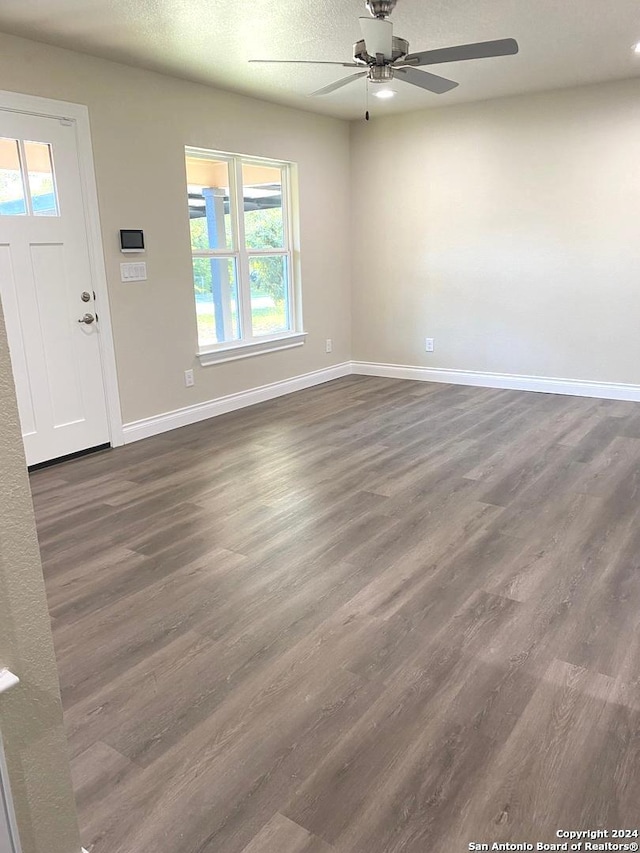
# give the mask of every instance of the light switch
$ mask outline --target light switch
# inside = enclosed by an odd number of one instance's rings
[[[121,282],[147,281],[147,275],[146,262],[136,262],[132,263],[120,263],[121,273]]]

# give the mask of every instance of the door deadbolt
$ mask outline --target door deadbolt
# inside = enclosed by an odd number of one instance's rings
[[[90,293],[86,291],[85,291],[81,293],[81,300],[86,303],[90,301],[91,297]]]

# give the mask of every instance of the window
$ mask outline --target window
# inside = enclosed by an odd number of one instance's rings
[[[0,215],[21,216],[29,215],[42,216],[59,216],[57,196],[55,183],[51,145],[44,143],[0,137]]]
[[[293,284],[293,255],[290,194],[291,164],[186,148],[186,163],[194,288],[200,361],[206,364],[301,344],[305,341],[298,322],[299,309]]]

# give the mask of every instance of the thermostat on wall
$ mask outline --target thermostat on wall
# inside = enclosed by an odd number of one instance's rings
[[[121,252],[126,253],[145,252],[144,237],[144,232],[140,229],[129,229],[127,230],[120,230],[120,240]]]

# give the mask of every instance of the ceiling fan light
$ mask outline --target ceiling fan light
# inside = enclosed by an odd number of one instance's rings
[[[633,49],[636,54],[640,54],[640,42],[637,42],[633,47]]]
[[[374,96],[380,99],[389,99],[395,97],[396,92],[390,89],[382,89],[372,92]]]

